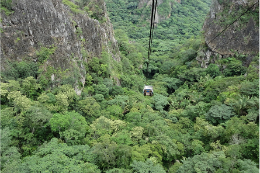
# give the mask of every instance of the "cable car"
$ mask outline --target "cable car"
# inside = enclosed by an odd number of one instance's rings
[[[150,85],[145,85],[143,91],[144,96],[153,96],[153,87]]]

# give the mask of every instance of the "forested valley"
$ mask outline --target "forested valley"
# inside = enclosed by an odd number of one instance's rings
[[[31,61],[28,57],[18,61],[9,61],[1,74],[1,173],[53,172],[117,173],[255,173],[259,171],[259,54],[235,52],[222,58],[217,58],[207,64],[199,64],[197,57],[203,56],[203,51],[208,49],[202,28],[205,20],[210,14],[211,0],[162,0],[159,5],[150,59],[147,58],[151,9],[151,4],[144,0],[105,0],[106,9],[101,8],[100,0],[62,0],[61,2],[71,10],[71,15],[86,14],[102,24],[107,23],[106,12],[111,21],[119,49],[120,61],[114,61],[110,53],[103,48],[100,57],[93,56],[88,51],[81,49],[82,54],[87,56],[87,62],[80,65],[80,58],[75,59],[71,53],[71,59],[84,68],[84,85],[67,76],[67,72],[53,66],[44,65],[59,49],[55,46],[41,46],[34,52],[36,61]],[[14,0],[1,0],[1,15],[11,16],[15,13]],[[241,19],[246,23],[252,18],[258,21],[259,6]],[[76,36],[84,45],[90,43],[84,38],[79,24],[74,24]],[[154,96],[143,96],[143,85],[153,85]],[[220,16],[230,21],[236,18],[225,10]],[[71,73],[80,80],[80,71],[75,65]],[[23,37],[17,35],[13,44],[18,44]],[[75,86],[81,87],[82,91],[79,95],[75,90]],[[215,0],[221,5],[228,6],[223,0]],[[107,46],[113,51],[110,41]],[[242,7],[236,12],[244,12]],[[6,32],[1,27],[1,35]],[[249,54],[251,58],[249,64],[247,58]],[[117,76],[118,80],[112,76]]]

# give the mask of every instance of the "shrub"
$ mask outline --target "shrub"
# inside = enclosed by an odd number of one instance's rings
[[[253,82],[247,81],[243,81],[245,82],[241,83],[241,93],[248,96],[252,97],[254,96],[259,97],[259,79],[255,79]]]
[[[200,102],[194,106],[190,105],[189,104],[181,114],[181,116],[186,117],[187,117],[191,120],[194,121],[196,118],[197,117],[205,115],[205,113],[209,110],[210,104],[208,103]]]
[[[246,72],[246,67],[242,66],[242,62],[237,60],[238,61],[230,61],[228,65],[226,67],[223,72],[225,76],[231,76],[240,75],[244,75]]]
[[[214,78],[215,77],[220,75],[222,73],[219,71],[219,67],[215,64],[210,64],[206,70],[206,73],[210,75],[210,76]]]
[[[214,124],[222,123],[226,121],[227,120],[229,120],[234,114],[231,107],[227,106],[224,104],[223,104],[219,106],[218,105],[212,106],[206,115],[206,119],[210,121]]]
[[[104,96],[101,94],[97,94],[92,97],[98,102],[102,102],[104,100]]]
[[[132,164],[129,166],[133,167],[134,172],[138,172],[149,173],[147,172],[154,173],[166,173],[162,166],[159,164],[154,164],[152,160],[148,159],[147,160],[146,162],[138,161],[134,160]]]
[[[56,47],[51,48],[41,47],[41,48],[40,50],[36,52],[37,57],[37,61],[40,63],[42,63],[47,59],[55,52],[56,48]]]
[[[167,100],[167,97],[164,96],[159,94],[155,94],[153,97],[154,103],[155,110],[156,109],[160,111],[162,111],[167,104],[169,104]]]
[[[123,108],[122,110],[121,106],[115,105],[111,105],[113,106],[108,106],[107,109],[108,112],[109,110],[110,115],[117,118],[122,116],[123,114]]]
[[[30,76],[34,76],[32,77],[37,78],[38,72],[38,67],[36,63],[32,62],[20,61],[22,62],[13,62],[9,63],[9,67],[4,71],[3,72],[3,77],[9,79],[15,79],[20,78],[24,79]]]
[[[121,88],[123,87],[118,86],[114,86],[113,85],[112,90],[110,94],[110,95],[114,96],[119,95],[123,95],[124,93],[123,89]]]
[[[201,76],[203,77],[207,75],[206,74],[205,69],[199,68],[194,68],[190,69],[187,69],[183,72],[178,74],[178,77],[183,81],[194,82],[198,82]]]
[[[12,6],[12,0],[1,0],[0,2],[1,10],[5,12],[6,15],[9,15],[13,13]]]
[[[221,92],[225,91],[228,87],[228,86],[240,84],[245,78],[243,76],[233,77],[223,78],[219,76],[220,77],[218,77],[214,79],[215,81],[208,84],[206,88],[203,93],[205,97],[205,102],[210,102],[212,100],[216,100],[216,99],[220,92]]]
[[[62,2],[66,5],[70,7],[71,11],[77,14],[78,13],[82,13],[80,14],[84,13],[84,11],[79,9],[79,6],[68,0],[63,0]]]
[[[101,84],[97,84],[99,85],[94,85],[94,93],[97,94],[101,94],[106,98],[108,98],[109,94],[109,89],[105,86],[107,85]]]

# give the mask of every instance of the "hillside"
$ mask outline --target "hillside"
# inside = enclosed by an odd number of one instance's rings
[[[183,1],[170,0],[158,1],[158,11],[156,17],[156,22],[154,33],[151,57],[149,61],[150,65],[147,70],[147,55],[150,26],[150,21],[151,1],[137,1],[126,0],[120,1],[106,0],[106,4],[111,21],[115,30],[115,35],[118,31],[122,35],[123,31],[128,37],[130,42],[142,48],[141,54],[134,56],[137,57],[141,57],[139,61],[142,65],[143,70],[145,74],[150,73],[153,75],[159,72],[159,69],[169,63],[173,57],[173,54],[179,53],[181,48],[189,39],[193,40],[194,47],[199,47],[200,41],[203,35],[201,35],[203,23],[209,10],[211,0],[201,0],[189,1],[181,0]],[[120,47],[122,41],[124,45],[126,39],[121,40],[121,35],[117,39]],[[131,59],[132,55],[126,54],[127,58]],[[192,50],[190,53],[195,54]]]
[[[209,11],[211,0],[196,0],[192,1],[182,0],[162,0],[158,1],[158,5],[156,19],[157,24],[155,29],[153,49],[156,55],[164,54],[173,49],[173,47],[179,44],[182,44],[184,40],[189,38],[198,36],[199,35],[204,21],[206,16]],[[147,48],[149,33],[150,21],[151,1],[139,0],[141,1],[125,0],[121,1],[111,0],[106,0],[107,7],[109,14],[111,20],[115,29],[121,29],[125,31],[131,40],[137,41]]]
[[[138,1],[122,0],[116,1],[104,0],[48,0],[42,1],[34,0],[1,0],[1,122],[0,126],[1,154],[1,173],[49,172],[110,173],[185,173],[196,172],[204,173],[215,172],[220,173],[239,172],[259,173],[259,55],[257,51],[252,52],[242,51],[257,41],[253,34],[257,25],[256,14],[259,8],[252,8],[243,19],[243,27],[237,29],[237,33],[243,33],[247,42],[237,43],[246,46],[225,55],[223,50],[214,51],[214,45],[229,44],[229,40],[222,35],[210,44],[210,33],[215,27],[208,27],[210,22],[224,22],[223,18],[234,19],[234,12],[243,12],[243,8],[237,5],[240,0],[232,0],[227,4],[220,0],[211,2],[204,0],[159,0],[159,4],[155,34],[151,59],[147,60],[147,49],[148,37],[144,34],[149,31],[149,22],[148,18],[151,1],[145,0]],[[154,90],[153,96],[143,96],[143,85],[152,85]],[[218,17],[210,18],[216,9],[215,3],[220,3],[220,10],[228,9],[231,13],[214,13]],[[236,27],[232,26],[224,35],[233,38],[231,31]]]
[[[85,84],[85,77],[88,72],[85,67],[88,62],[95,57],[100,58],[106,55],[106,59],[102,58],[107,64],[107,70],[115,72],[111,77],[118,78],[117,72],[115,68],[115,64],[119,64],[120,59],[118,47],[114,36],[113,29],[104,7],[104,2],[101,0],[97,10],[93,8],[90,15],[88,9],[83,9],[82,4],[76,3],[66,0],[58,0],[52,1],[50,0],[42,2],[25,0],[21,1],[2,0],[1,22],[1,43],[1,63],[2,77],[5,79],[10,79],[25,78],[29,76],[33,76],[39,79],[40,84],[47,89],[51,85],[68,84],[73,85],[80,95]],[[26,61],[26,65],[22,63]]]

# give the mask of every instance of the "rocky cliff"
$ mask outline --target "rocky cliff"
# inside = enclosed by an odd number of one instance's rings
[[[225,58],[230,56],[239,55],[246,55],[246,58],[244,62],[245,67],[249,65],[251,61],[253,56],[257,54],[259,50],[259,1],[257,0],[213,0],[211,8],[207,18],[204,23],[203,27],[203,31],[206,45],[198,55],[197,59],[201,64],[202,67],[207,67],[208,64],[212,62],[214,63],[217,59]]]
[[[64,75],[71,78],[74,83],[75,90],[80,94],[83,85],[84,87],[86,71],[84,66],[91,58],[96,57],[101,58],[103,52],[108,53],[109,61],[108,66],[112,72],[114,64],[120,61],[119,51],[114,37],[113,28],[107,15],[104,1],[98,1],[99,8],[102,12],[102,20],[93,19],[87,11],[88,10],[92,13],[91,9],[84,10],[79,8],[76,2],[67,0],[23,0],[15,1],[13,0],[9,14],[2,10],[1,15],[1,70],[3,72],[9,69],[12,62],[25,60],[29,61],[33,61],[40,64],[40,73],[38,77],[48,73],[47,79],[53,81],[60,81],[60,75],[58,75],[58,71]],[[40,57],[41,53],[48,55]],[[48,72],[48,69],[52,69],[52,71]],[[115,78],[117,76],[110,76]]]

